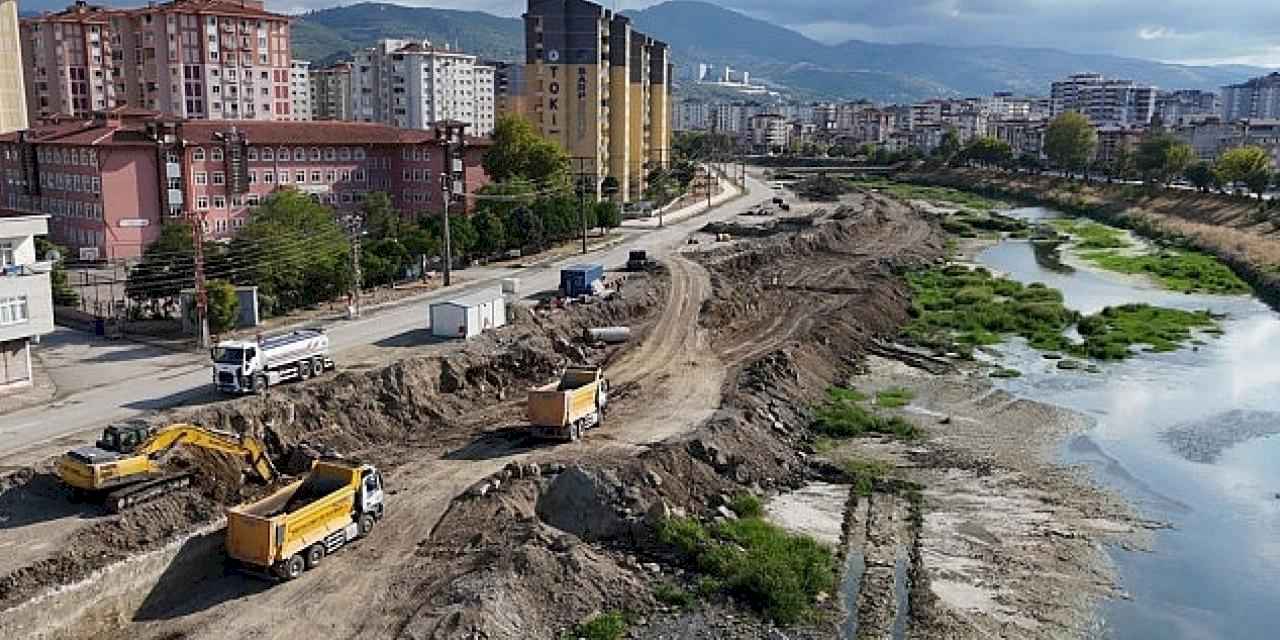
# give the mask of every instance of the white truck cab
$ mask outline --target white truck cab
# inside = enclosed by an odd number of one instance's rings
[[[213,366],[213,382],[217,390],[228,393],[244,393],[263,392],[267,387],[292,379],[304,380],[336,367],[330,355],[328,338],[321,329],[306,329],[254,340],[231,340],[219,342],[211,351]]]

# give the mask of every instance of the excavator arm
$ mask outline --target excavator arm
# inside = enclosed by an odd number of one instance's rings
[[[276,471],[266,451],[265,445],[257,439],[246,435],[200,427],[192,424],[179,423],[161,429],[138,447],[138,454],[153,458],[178,446],[192,446],[242,457],[262,481],[269,482],[275,478]]]

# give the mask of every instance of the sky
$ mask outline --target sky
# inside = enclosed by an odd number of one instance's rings
[[[715,4],[795,29],[815,39],[831,43],[854,39],[891,43],[920,42],[955,45],[998,45],[1048,47],[1083,53],[1105,53],[1165,61],[1203,64],[1236,63],[1280,67],[1280,0],[1009,0],[714,0]],[[476,10],[509,16],[517,16],[524,10],[524,0],[396,0],[397,4]],[[351,0],[266,0],[270,9],[291,13],[346,4]],[[66,6],[70,0],[18,0],[24,11]],[[656,5],[659,0],[604,0],[600,3],[624,10]],[[106,4],[135,5],[143,1],[105,0]]]

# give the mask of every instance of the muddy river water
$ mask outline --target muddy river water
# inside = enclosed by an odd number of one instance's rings
[[[1095,420],[1093,429],[1064,443],[1062,455],[1068,463],[1089,465],[1098,479],[1128,497],[1146,518],[1169,523],[1170,529],[1157,531],[1150,551],[1110,550],[1128,597],[1108,601],[1102,611],[1105,636],[1120,639],[1280,638],[1280,315],[1253,298],[1179,294],[1164,290],[1142,280],[1085,267],[1067,267],[1027,241],[1007,240],[980,253],[978,262],[1024,283],[1042,282],[1063,292],[1067,306],[1088,314],[1110,305],[1139,302],[1184,309],[1208,309],[1226,316],[1221,337],[1201,336],[1204,344],[1167,354],[1144,353],[1125,362],[1101,364],[1102,373],[1057,370],[1056,364],[1017,342],[999,345],[1001,362],[1022,372],[1023,377],[998,382],[1011,393],[1080,411]],[[1023,208],[1008,213],[1024,219],[1044,219],[1058,214],[1042,208]]]

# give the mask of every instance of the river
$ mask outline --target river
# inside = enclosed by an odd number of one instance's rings
[[[1093,429],[1063,445],[1062,457],[1069,463],[1089,465],[1099,480],[1130,498],[1145,518],[1170,523],[1171,529],[1156,532],[1152,551],[1109,550],[1121,574],[1121,587],[1132,597],[1107,601],[1102,612],[1107,637],[1122,639],[1266,638],[1280,636],[1280,316],[1254,298],[1179,294],[1136,278],[1093,269],[1064,267],[1026,241],[1006,240],[980,253],[977,262],[1024,283],[1042,282],[1063,292],[1067,306],[1089,314],[1106,306],[1134,302],[1227,314],[1221,337],[1205,337],[1203,345],[1165,354],[1145,353],[1120,363],[1104,363],[1100,374],[1062,371],[1017,340],[1000,346],[1002,363],[1022,371],[1024,377],[997,382],[1014,394],[1080,411],[1097,421]],[[1056,216],[1056,212],[1038,207],[1017,209],[1005,213],[1030,221]]]

